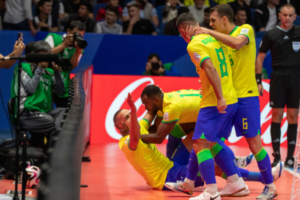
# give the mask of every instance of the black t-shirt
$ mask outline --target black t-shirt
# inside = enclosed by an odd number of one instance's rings
[[[270,48],[272,59],[272,66],[274,69],[279,68],[300,68],[300,26],[294,26],[289,30],[287,31],[277,26],[273,29],[269,30],[264,36],[258,52],[266,53]]]
[[[86,2],[83,0],[79,0],[81,1],[77,4],[73,3],[72,0],[66,0],[64,3],[64,7],[65,13],[71,14],[79,12],[78,11],[80,3]]]
[[[132,34],[138,34],[147,35],[151,35],[155,30],[150,20],[144,19],[140,19],[139,21],[135,23],[132,30]],[[123,23],[123,32],[126,32],[130,21],[128,20]]]

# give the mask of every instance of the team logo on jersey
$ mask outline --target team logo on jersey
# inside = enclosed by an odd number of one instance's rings
[[[293,42],[293,50],[296,52],[298,52],[300,48],[300,42]]]
[[[169,115],[167,111],[166,113],[164,113],[163,119],[164,121],[168,121],[169,119]]]
[[[198,53],[194,52],[193,56],[196,61],[199,62],[201,58],[201,57]]]

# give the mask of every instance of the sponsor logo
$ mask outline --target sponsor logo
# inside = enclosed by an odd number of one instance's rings
[[[210,200],[214,200],[218,198],[219,196],[219,195],[215,197],[214,198],[210,197]]]
[[[277,142],[279,143],[280,141],[278,137],[277,139],[273,141],[274,143]]]
[[[291,141],[290,143],[289,141],[289,144],[296,145],[295,141]]]
[[[169,119],[169,115],[167,111],[166,113],[164,113],[163,119],[164,121],[168,121]]]
[[[288,39],[290,38],[286,35],[283,39]]]
[[[245,28],[241,29],[241,32],[240,33],[248,34],[249,33],[249,29]]]
[[[296,52],[298,52],[300,48],[300,42],[293,42],[293,50]]]
[[[201,58],[201,57],[198,53],[194,52],[193,56],[196,61],[199,62]]]

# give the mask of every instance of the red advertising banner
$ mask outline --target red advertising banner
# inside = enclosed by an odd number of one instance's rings
[[[114,126],[113,119],[114,113],[120,109],[128,109],[129,107],[126,103],[125,98],[129,92],[132,93],[133,98],[138,111],[138,118],[141,119],[146,112],[140,98],[140,95],[145,86],[152,84],[158,85],[165,92],[169,92],[184,89],[198,89],[202,86],[198,83],[199,78],[186,77],[158,77],[154,76],[150,77],[144,76],[133,76],[111,75],[93,75],[93,84],[92,89],[93,93],[92,98],[91,129],[91,143],[95,144],[117,142],[122,137]],[[269,105],[269,80],[263,80],[264,94],[260,99],[262,139],[264,145],[271,145],[270,129],[271,121],[271,109]],[[237,137],[234,128],[228,141],[229,144],[240,145],[246,145],[245,138]],[[286,113],[284,113],[284,118],[281,129],[282,134],[281,139],[281,143],[285,142],[287,138],[286,137],[287,126]]]

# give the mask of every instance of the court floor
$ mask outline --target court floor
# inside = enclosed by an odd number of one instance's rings
[[[96,200],[100,199],[107,200],[173,200],[187,200],[190,196],[180,193],[169,191],[165,191],[153,190],[147,185],[145,180],[138,174],[128,162],[119,148],[117,143],[112,144],[98,145],[91,145],[84,154],[91,157],[92,162],[82,164],[82,177],[81,182],[89,187],[81,189],[81,200]],[[293,175],[284,170],[282,177],[275,182],[279,195],[276,199],[281,200],[285,200],[290,199]],[[251,192],[251,196],[234,198],[232,197],[221,198],[228,200],[239,199],[252,200],[262,192],[264,186],[260,183],[254,182],[247,182],[248,185]],[[248,148],[242,147],[230,146],[236,155],[248,155],[250,152]],[[217,178],[218,187],[220,191],[226,184],[225,180]],[[259,171],[255,162],[251,163],[247,169],[254,171]],[[160,151],[164,153],[165,151],[166,145],[156,145]],[[196,188],[193,196],[199,195],[203,188]],[[283,159],[285,159],[286,152],[286,148],[282,148],[281,151]],[[271,155],[271,147],[266,147],[267,152]]]

